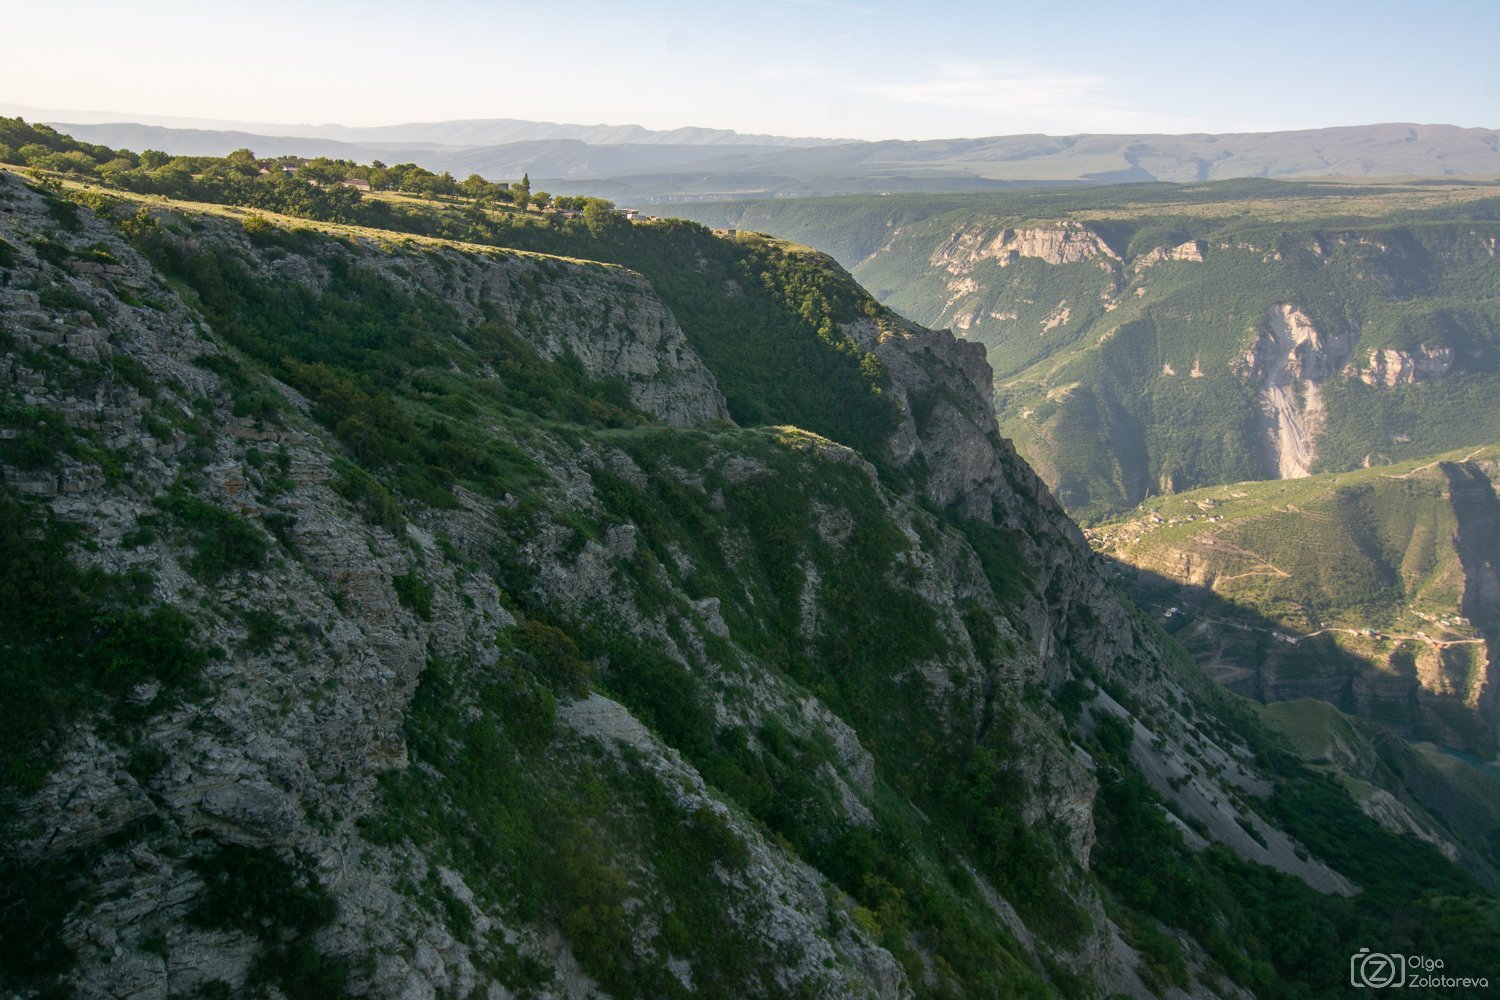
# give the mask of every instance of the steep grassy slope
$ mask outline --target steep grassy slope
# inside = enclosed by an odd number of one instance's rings
[[[0,195],[4,356],[4,544],[5,846],[0,857],[0,973],[7,991],[95,995],[956,996],[1219,993],[1322,997],[1347,985],[1347,954],[1371,938],[1475,971],[1498,944],[1483,919],[1495,901],[1429,844],[1391,832],[1302,763],[1115,592],[1047,491],[996,432],[980,349],[909,325],[874,304],[827,258],[765,240],[723,241],[694,226],[560,225],[506,229],[473,206],[413,206],[409,230],[359,228],[70,187],[38,188],[6,173]],[[446,226],[514,235],[532,249],[437,240],[413,230]]]
[[[1149,495],[1218,482],[1284,477],[1408,458],[1495,440],[1500,430],[1495,406],[1500,265],[1494,186],[1423,184],[1365,186],[1235,182],[1186,186],[1148,185],[1092,191],[701,206],[687,215],[788,235],[836,253],[884,303],[925,324],[950,327],[986,345],[997,372],[1000,425],[1072,512],[1088,518],[1128,508]]]
[[[1091,542],[1127,569],[1127,587],[1158,616],[1174,608],[1166,624],[1215,676],[1235,690],[1265,700],[1317,697],[1415,736],[1493,756],[1496,746],[1494,560],[1500,554],[1494,481],[1500,449],[1489,447],[1452,453],[1426,461],[1271,483],[1242,483],[1154,499],[1126,518],[1090,529]]]
[[[1407,829],[1494,882],[1500,857],[1500,778],[1493,766],[1474,765],[1431,744],[1407,744],[1382,728],[1352,719],[1321,700],[1295,700],[1263,705],[1257,714],[1270,727],[1287,738],[1300,758],[1335,775],[1367,813],[1393,829]]]

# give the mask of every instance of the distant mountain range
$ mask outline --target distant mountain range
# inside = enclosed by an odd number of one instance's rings
[[[702,127],[657,131],[634,125],[578,125],[503,119],[416,123],[358,128],[335,125],[302,126],[153,119],[167,124],[89,123],[43,114],[31,115],[84,141],[133,149],[156,148],[175,154],[220,155],[245,146],[262,155],[328,156],[359,161],[414,162],[433,170],[506,179],[529,173],[534,184],[555,193],[589,193],[641,205],[682,200],[900,192],[943,192],[989,190],[1018,186],[1156,181],[1191,182],[1247,177],[1279,178],[1500,175],[1500,131],[1442,125],[1383,124],[1300,131],[1211,135],[1031,135],[924,141],[867,141],[751,135]]]

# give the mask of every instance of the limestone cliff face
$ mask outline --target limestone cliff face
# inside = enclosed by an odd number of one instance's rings
[[[996,430],[991,404],[992,375],[982,346],[945,334],[865,323],[848,329],[858,342],[870,346],[886,365],[907,416],[888,444],[892,458],[904,465],[919,461],[929,473],[923,492],[930,504],[1006,530],[1025,553],[1025,564],[1036,568],[1035,592],[1026,602],[1024,616],[1051,682],[1066,680],[1075,664],[1131,661],[1156,654],[1127,623],[1125,610],[1103,584],[1077,526],[1065,515],[1048,488]],[[1083,642],[1073,665],[1059,651],[1067,644]],[[1097,630],[1078,627],[1085,614],[1098,624]],[[955,384],[948,372],[963,372],[964,382]],[[924,414],[920,426],[914,414]],[[1080,615],[1077,605],[1089,608]]]
[[[1349,337],[1343,333],[1324,334],[1315,327],[1305,312],[1289,302],[1270,308],[1267,323],[1258,333],[1248,352],[1234,365],[1240,375],[1258,382],[1265,463],[1271,478],[1300,478],[1309,475],[1317,459],[1317,442],[1327,418],[1319,384],[1342,367],[1349,352]]]
[[[478,308],[493,307],[548,360],[575,357],[591,377],[624,379],[633,404],[672,427],[688,427],[729,418],[712,374],[690,348],[675,318],[641,277],[622,268],[601,265],[543,262],[517,255],[492,258],[454,252],[450,272],[421,274],[426,286],[449,303],[476,301]]]
[[[942,268],[953,274],[966,273],[984,260],[993,260],[1002,269],[1022,257],[1039,259],[1048,264],[1057,265],[1096,261],[1107,269],[1111,262],[1119,262],[1119,256],[1095,233],[1074,223],[1053,228],[1001,228],[997,233],[990,227],[976,226],[955,231],[932,251],[930,261],[933,267]]]
[[[993,429],[990,407],[991,374],[977,345],[944,335],[867,323],[847,330],[862,344],[871,345],[888,368],[907,411],[926,414],[921,427],[910,417],[890,440],[891,456],[935,470],[924,490],[929,502],[1006,530],[1021,551],[1016,565],[1030,569],[1025,595],[1010,616],[1036,653],[1049,685],[1096,672],[1125,685],[1152,707],[1153,729],[1134,723],[1142,735],[1136,756],[1153,788],[1189,812],[1211,820],[1215,838],[1242,856],[1300,877],[1319,891],[1349,893],[1357,888],[1340,874],[1316,860],[1309,862],[1291,839],[1268,828],[1258,840],[1245,834],[1246,825],[1260,822],[1240,812],[1224,789],[1240,781],[1262,789],[1236,748],[1204,739],[1180,709],[1178,698],[1197,682],[1161,669],[1167,655],[1159,640],[1113,589],[1077,526],[1067,517],[1038,476]],[[1069,826],[1074,844],[1085,843],[1086,828],[1076,823],[1088,791],[1075,776],[1064,783],[1049,812]],[[1204,782],[1182,783],[1188,760],[1220,759],[1228,773]],[[966,374],[963,383],[934,380],[938,359]],[[1101,694],[1098,710],[1130,714]],[[1057,787],[1057,779],[1028,770],[1041,787]]]
[[[204,884],[180,853],[196,838],[241,847],[304,851],[328,874],[354,846],[353,827],[327,818],[366,810],[376,773],[407,762],[400,719],[425,661],[424,647],[460,649],[485,643],[485,631],[508,619],[493,582],[470,576],[461,587],[434,597],[441,614],[423,622],[398,600],[391,580],[410,571],[432,536],[415,533],[415,549],[371,528],[332,488],[335,455],[304,419],[273,427],[233,417],[224,383],[203,364],[223,352],[204,336],[201,318],[112,229],[87,214],[68,245],[104,247],[120,268],[86,283],[61,274],[25,251],[7,275],[6,331],[12,338],[0,377],[7,391],[73,431],[93,435],[130,460],[128,479],[121,482],[66,458],[58,470],[5,470],[7,483],[92,539],[85,565],[152,578],[154,601],[216,606],[217,613],[200,617],[201,641],[240,651],[246,634],[241,613],[267,612],[278,625],[271,647],[253,655],[242,652],[211,662],[202,681],[215,695],[203,704],[159,704],[149,683],[130,695],[149,715],[131,742],[163,765],[132,779],[125,769],[130,749],[84,722],[59,733],[55,769],[44,787],[20,806],[10,858],[92,858],[88,906],[76,909],[58,933],[79,960],[74,984],[85,995],[159,996],[216,980],[243,982],[255,950],[209,930],[173,929],[170,957],[138,950],[140,936],[174,928]],[[258,525],[277,519],[302,557],[249,572],[232,594],[195,580],[183,549],[126,540],[188,466],[196,470],[203,500]],[[414,913],[381,870],[390,858],[342,872],[346,916],[336,938],[357,927],[392,958],[371,971],[401,985],[413,972],[393,956],[408,944],[431,952],[445,975],[474,976],[451,939]],[[49,228],[46,203],[10,182],[0,232],[13,247]],[[285,478],[273,492],[244,458],[251,448],[284,456]],[[160,831],[100,855],[100,843],[148,822]],[[25,286],[45,288],[71,307],[37,307]],[[165,421],[171,412],[207,417],[189,429]],[[126,370],[125,361],[148,376],[131,384],[107,373]],[[473,602],[473,614],[457,613],[461,594]]]
[[[1157,264],[1167,261],[1202,263],[1204,246],[1201,240],[1189,240],[1170,248],[1157,247],[1133,261],[1134,270],[1141,272]]]
[[[1443,377],[1451,371],[1454,361],[1454,350],[1450,347],[1420,345],[1415,351],[1408,351],[1389,348],[1369,350],[1368,364],[1357,371],[1357,377],[1368,385],[1392,387],[1400,385],[1411,385]]]
[[[1319,331],[1304,310],[1291,303],[1281,303],[1270,308],[1267,320],[1244,355],[1233,363],[1233,370],[1243,378],[1259,383],[1261,428],[1264,439],[1263,463],[1269,478],[1301,478],[1310,474],[1318,459],[1317,440],[1324,430],[1327,416],[1320,385],[1330,377],[1356,378],[1370,386],[1390,388],[1441,379],[1452,370],[1456,357],[1452,347],[1422,345],[1414,350],[1370,349],[1364,366],[1349,360],[1354,348],[1349,331]]]
[[[675,318],[639,275],[617,266],[490,249],[476,253],[447,247],[435,253],[411,252],[371,236],[353,239],[343,248],[328,247],[317,256],[283,255],[268,259],[249,236],[233,227],[218,227],[195,235],[187,245],[197,252],[230,255],[267,281],[288,280],[316,292],[327,286],[331,268],[349,267],[368,274],[410,296],[430,296],[452,310],[461,325],[472,326],[491,318],[503,324],[546,360],[574,360],[590,378],[622,380],[634,405],[670,426],[686,427],[729,418],[712,373],[690,348]]]

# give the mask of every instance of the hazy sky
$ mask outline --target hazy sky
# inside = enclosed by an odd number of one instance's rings
[[[334,2],[132,0],[126,3],[0,0],[7,41],[0,67],[0,104],[262,122],[373,124],[494,117],[671,128],[692,125],[781,134],[869,138],[930,138],[1018,133],[1255,131],[1397,121],[1500,128],[1500,4],[1497,0],[1173,2],[930,2],[924,6],[875,0],[764,0],[758,3],[557,0],[534,4],[457,0]]]

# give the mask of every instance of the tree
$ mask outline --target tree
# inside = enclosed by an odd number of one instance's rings
[[[254,153],[245,147],[232,152],[225,157],[224,164],[224,171],[235,176],[253,178],[257,175],[259,168],[259,162]]]
[[[459,185],[463,194],[477,200],[482,199],[490,195],[494,186],[482,176],[476,173],[472,173]]]
[[[347,177],[349,164],[324,157],[319,157],[307,162],[299,171],[299,177],[304,180],[311,181],[326,186],[337,184]]]
[[[616,224],[619,218],[614,211],[612,203],[600,198],[587,198],[582,213],[582,218],[589,231],[597,236]]]

